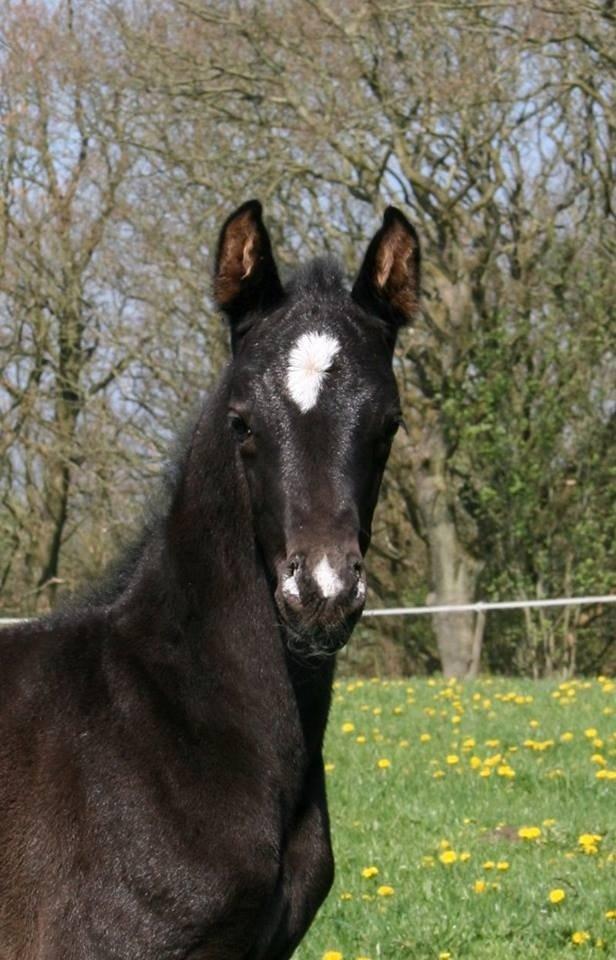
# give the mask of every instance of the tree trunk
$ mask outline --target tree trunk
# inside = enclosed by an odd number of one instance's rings
[[[40,557],[41,571],[38,581],[37,610],[45,610],[52,606],[56,597],[62,545],[67,520],[71,485],[71,465],[75,452],[75,440],[78,418],[83,408],[83,397],[80,383],[84,365],[83,340],[84,323],[79,311],[79,292],[71,291],[73,300],[72,307],[58,316],[58,370],[55,386],[55,417],[56,447],[51,452],[45,479],[45,499],[49,523],[47,534],[42,537],[38,552]]]
[[[440,605],[465,604],[473,603],[480,566],[464,549],[458,539],[454,523],[445,510],[440,510],[437,504],[437,511],[442,515],[432,523],[427,532],[430,549],[431,574],[434,588],[429,602]],[[476,676],[479,669],[485,615],[470,612],[440,613],[433,616],[433,627],[436,638],[443,671],[445,677],[467,678]]]
[[[422,536],[428,546],[432,591],[429,598],[431,604],[445,605],[474,603],[476,595],[476,587],[482,564],[466,549],[459,528],[464,524],[467,528],[472,522],[468,515],[462,514],[454,483],[448,473],[444,441],[438,423],[423,424],[418,428],[422,438],[413,437],[411,458],[413,467],[415,505]],[[433,625],[443,672],[446,677],[469,678],[478,674],[485,621],[485,615],[472,612],[434,614]]]

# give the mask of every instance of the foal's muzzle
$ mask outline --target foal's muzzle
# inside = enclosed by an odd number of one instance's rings
[[[280,612],[287,623],[302,634],[312,635],[316,645],[333,651],[344,645],[364,606],[366,594],[366,581],[362,558],[358,550],[332,547],[294,552],[284,561],[278,565],[278,583],[276,591],[276,599]]]

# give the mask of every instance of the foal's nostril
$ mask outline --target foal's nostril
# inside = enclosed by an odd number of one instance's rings
[[[362,557],[355,551],[347,555],[347,570],[356,582],[362,578],[364,570]]]
[[[290,558],[287,564],[287,567],[289,575],[292,576],[299,572],[302,566],[302,559],[301,555],[297,554]]]
[[[280,580],[280,588],[285,601],[293,607],[297,607],[301,605],[301,592],[300,581],[304,563],[304,555],[297,553],[288,558],[281,571]]]

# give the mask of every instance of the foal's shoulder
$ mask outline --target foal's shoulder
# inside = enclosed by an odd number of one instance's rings
[[[50,678],[53,673],[70,673],[70,662],[81,660],[80,652],[87,657],[97,645],[102,633],[101,618],[97,611],[85,608],[77,614],[53,614],[27,620],[0,628],[0,684],[8,681],[9,675],[16,679],[19,672],[25,672],[32,680]]]

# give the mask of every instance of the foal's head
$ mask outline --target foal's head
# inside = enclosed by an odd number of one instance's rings
[[[318,260],[297,273],[284,288],[280,280],[257,200],[244,204],[227,220],[221,232],[216,263],[215,296],[230,321],[234,356],[228,422],[250,493],[256,538],[273,585],[277,607],[295,646],[314,652],[334,651],[345,642],[364,605],[367,585],[362,560],[369,544],[372,518],[391,442],[401,422],[399,396],[391,365],[398,326],[410,319],[416,308],[419,280],[419,246],[416,233],[399,210],[388,208],[381,228],[371,242],[351,293],[346,289],[336,264]]]

